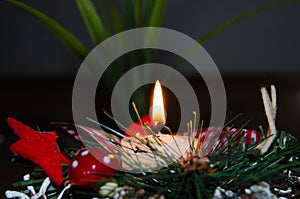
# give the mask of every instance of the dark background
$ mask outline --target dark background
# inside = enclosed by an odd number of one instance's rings
[[[25,171],[17,164],[10,164],[11,155],[7,147],[18,139],[6,126],[5,121],[8,116],[14,117],[33,125],[38,124],[41,129],[50,130],[49,122],[54,121],[67,121],[72,122],[71,98],[73,82],[81,61],[60,43],[46,28],[33,18],[17,8],[7,3],[0,1],[0,121],[1,125],[0,134],[0,160],[1,166],[0,179],[1,183],[0,191],[10,188],[13,181],[21,178]],[[224,79],[228,99],[228,110],[234,114],[241,113],[243,118],[250,119],[249,128],[257,129],[260,124],[267,128],[259,91],[260,87],[274,83],[278,87],[279,103],[277,128],[291,132],[296,136],[300,138],[300,129],[298,125],[300,113],[300,87],[298,77],[300,73],[299,60],[300,29],[299,25],[300,13],[300,3],[296,2],[261,12],[242,20],[231,26],[208,41],[204,46],[217,65]],[[191,1],[169,0],[163,27],[174,29],[190,36],[195,39],[199,39],[208,32],[221,23],[248,10],[275,1],[267,0],[263,1],[259,0],[247,1],[234,0],[222,1],[213,0],[205,1]],[[92,49],[91,43],[74,1],[45,0],[41,1],[27,0],[25,2],[39,9],[60,22]],[[182,69],[196,86],[198,81],[189,70]]]

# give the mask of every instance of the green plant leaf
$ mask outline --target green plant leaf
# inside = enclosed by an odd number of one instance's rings
[[[130,29],[134,28],[134,8],[135,10],[134,5],[134,1],[127,0],[123,0],[122,3],[122,7],[127,8],[125,9],[124,10],[124,14],[123,12],[124,18],[124,24],[126,29]]]
[[[203,44],[206,42],[214,36],[228,27],[237,22],[243,19],[259,12],[261,12],[267,10],[271,8],[281,6],[290,3],[300,1],[300,0],[283,0],[281,1],[275,2],[264,5],[247,11],[233,18],[226,21],[215,28],[204,36],[199,40],[197,41],[201,44]]]
[[[154,2],[154,6],[149,19],[148,26],[150,27],[154,27],[161,26],[163,19],[165,11],[166,5],[167,0],[153,0]]]
[[[147,0],[144,5],[145,21],[145,26],[152,27],[160,27],[162,24],[164,16],[167,0]],[[145,62],[149,62],[153,59],[154,55],[154,51],[148,50],[145,54]],[[152,35],[152,31],[148,31],[147,34],[145,43],[146,42],[150,41],[153,39]]]
[[[143,6],[143,15],[144,17],[143,22],[143,26],[147,26],[151,15],[152,10],[154,6],[154,1],[152,0],[145,0],[145,2]]]
[[[290,3],[295,2],[299,2],[300,0],[284,0],[280,1],[271,3],[252,9],[245,12],[226,21],[215,28],[209,32],[200,39],[199,38],[198,43],[202,45],[203,44],[222,31],[235,23],[245,18],[253,15],[260,12],[276,7],[284,5]],[[196,47],[197,49],[197,46],[194,46],[194,47],[186,52],[184,57],[186,58],[190,56],[195,50]],[[175,68],[179,67],[185,60],[181,58],[180,58],[175,65]]]
[[[64,45],[65,45],[76,54],[79,58],[84,59],[88,53],[87,49],[82,42],[78,40],[79,39],[53,19],[34,8],[16,0],[6,0],[6,2],[13,4],[34,17],[47,27],[52,32],[59,38]]]
[[[77,6],[81,14],[86,26],[90,36],[92,40],[95,45],[99,44],[100,42],[107,38],[107,34],[104,25],[97,12],[96,9],[93,4],[90,0],[76,0]]]
[[[136,29],[137,27],[141,27],[142,25],[143,17],[142,13],[141,0],[135,0],[134,7],[135,5],[135,11],[134,9],[135,14],[134,16],[135,24]]]
[[[116,33],[118,33],[124,30],[125,26],[124,22],[119,11],[116,6],[112,0],[107,1],[108,5],[112,19],[112,24],[114,29]],[[126,28],[128,28],[127,26],[126,24]]]
[[[111,31],[109,23],[109,21],[105,6],[103,2],[103,0],[98,0],[98,5],[100,12],[101,13],[99,13],[103,21],[104,26],[106,31],[108,35],[111,35]]]

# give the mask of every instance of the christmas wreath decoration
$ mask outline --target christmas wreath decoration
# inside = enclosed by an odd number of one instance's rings
[[[6,198],[19,198],[30,199],[43,197],[48,198],[158,198],[249,198],[298,198],[300,194],[299,187],[300,179],[298,175],[300,162],[299,160],[300,148],[295,137],[288,133],[276,130],[275,121],[277,108],[275,87],[271,85],[271,98],[265,88],[261,89],[262,97],[269,126],[266,132],[261,127],[259,131],[245,129],[246,124],[238,128],[231,125],[225,126],[216,143],[210,143],[209,137],[218,127],[203,128],[201,124],[199,130],[195,130],[196,124],[192,124],[187,132],[190,134],[189,149],[185,156],[180,157],[170,164],[158,169],[134,173],[115,169],[123,166],[123,161],[117,154],[111,152],[111,145],[119,149],[125,148],[117,137],[104,131],[100,132],[87,127],[80,127],[85,131],[101,141],[94,148],[69,149],[61,152],[56,145],[56,132],[37,132],[24,124],[12,118],[8,118],[8,124],[21,139],[10,147],[12,152],[16,153],[20,160],[24,158],[31,160],[33,170],[28,174],[24,176],[23,181],[14,184],[15,191],[6,191]],[[78,137],[73,125],[63,123],[55,123],[56,125]],[[150,141],[144,142],[143,138],[133,135],[152,153],[156,153]],[[211,149],[204,157],[201,151],[201,147],[208,143],[212,145]],[[149,118],[144,117],[141,125],[141,129],[149,129]],[[127,161],[139,161],[139,159],[132,160],[129,154]],[[152,135],[158,140],[163,135]],[[165,153],[163,157],[167,159],[169,154]],[[137,154],[142,151],[136,151],[132,154]]]

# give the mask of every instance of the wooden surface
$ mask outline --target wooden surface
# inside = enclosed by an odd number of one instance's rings
[[[1,199],[3,191],[11,187],[12,182],[21,179],[26,172],[21,165],[9,162],[13,155],[9,151],[9,146],[18,139],[16,135],[12,133],[5,123],[6,117],[14,117],[23,121],[33,126],[37,126],[43,130],[51,130],[50,121],[63,121],[72,122],[72,113],[71,100],[73,80],[34,80],[30,81],[12,80],[0,81],[0,128],[0,161],[1,165],[0,174],[0,183]],[[278,129],[292,132],[296,137],[300,138],[300,126],[298,125],[300,116],[300,85],[297,77],[274,77],[270,78],[262,77],[245,77],[241,78],[231,77],[225,77],[224,79],[227,95],[227,109],[234,115],[240,113],[243,115],[240,117],[246,120],[251,120],[247,128],[257,129],[258,125],[262,125],[266,130],[267,124],[259,92],[260,87],[266,85],[273,83],[277,86],[278,92],[278,114],[277,125]],[[201,115],[203,119],[210,118],[205,114],[209,113],[209,107],[203,108],[203,115]],[[197,84],[198,80],[192,80],[191,82],[196,85],[196,90],[201,92],[201,88],[197,88]]]

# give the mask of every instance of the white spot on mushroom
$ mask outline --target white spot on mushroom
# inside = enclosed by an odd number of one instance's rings
[[[90,151],[86,150],[82,152],[81,155],[82,156],[86,156],[89,152]]]
[[[71,168],[76,168],[78,166],[78,162],[79,161],[75,160],[73,161],[71,166],[73,167]]]
[[[106,155],[103,159],[104,163],[109,164],[110,162],[110,158],[107,156]]]

